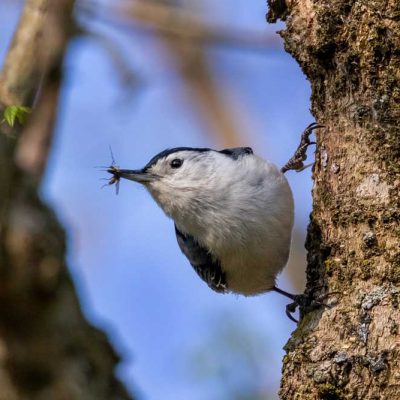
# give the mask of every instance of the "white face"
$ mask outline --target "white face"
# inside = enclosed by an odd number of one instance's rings
[[[177,214],[183,215],[188,208],[193,209],[198,202],[207,202],[208,196],[212,202],[213,191],[219,182],[217,172],[224,169],[224,164],[228,165],[232,162],[227,156],[214,151],[205,151],[201,152],[186,150],[182,150],[168,155],[159,159],[152,165],[146,168],[147,172],[155,176],[156,178],[145,184],[155,200],[163,209],[169,215],[173,217]]]
[[[212,153],[217,153],[212,151],[206,152],[197,152],[185,150],[172,153],[158,160],[146,170],[157,177],[147,185],[150,190],[195,190],[202,185],[202,181],[207,181],[214,165]]]

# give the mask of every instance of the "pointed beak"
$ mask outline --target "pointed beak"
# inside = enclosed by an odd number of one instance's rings
[[[122,178],[134,181],[143,184],[145,184],[154,180],[156,176],[142,169],[140,170],[133,170],[114,168],[110,168],[106,171],[108,172],[119,178]]]

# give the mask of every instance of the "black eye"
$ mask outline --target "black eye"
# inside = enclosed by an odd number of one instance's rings
[[[183,160],[181,159],[173,159],[170,164],[171,168],[172,168],[176,169],[181,167],[183,163]]]

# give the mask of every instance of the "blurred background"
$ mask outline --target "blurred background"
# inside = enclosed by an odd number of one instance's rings
[[[80,27],[70,44],[65,65],[65,78],[55,137],[41,195],[54,208],[68,235],[68,261],[85,314],[90,321],[106,331],[122,359],[117,374],[132,393],[149,400],[277,399],[284,346],[295,326],[285,315],[286,299],[274,293],[252,298],[215,294],[198,278],[177,246],[173,226],[143,188],[130,182],[122,182],[118,197],[114,187],[103,187],[107,175],[94,167],[111,164],[110,145],[118,166],[126,168],[140,168],[157,152],[169,147],[186,146],[223,148],[243,145],[253,147],[255,153],[281,166],[291,157],[299,142],[302,130],[313,120],[308,108],[310,91],[308,83],[294,60],[284,52],[281,39],[276,33],[283,25],[266,25],[266,0],[204,0],[90,1],[77,1],[76,18]],[[311,178],[309,169],[299,174],[288,172],[288,178],[294,193],[296,208],[296,223],[290,263],[279,278],[278,285],[287,291],[300,292],[304,289],[305,254],[303,246],[311,203]],[[22,1],[0,0],[0,61],[4,58],[23,5]]]

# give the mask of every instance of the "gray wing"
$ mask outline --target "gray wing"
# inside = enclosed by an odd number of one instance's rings
[[[253,152],[252,148],[248,147],[239,147],[237,148],[232,148],[226,149],[219,151],[219,152],[228,156],[236,160],[241,156],[248,154],[253,154]]]
[[[175,224],[175,230],[178,243],[181,250],[188,259],[190,263],[201,279],[205,281],[211,289],[217,292],[222,293],[226,292],[226,279],[219,262],[214,260],[207,250],[197,243],[192,236],[180,232]]]

